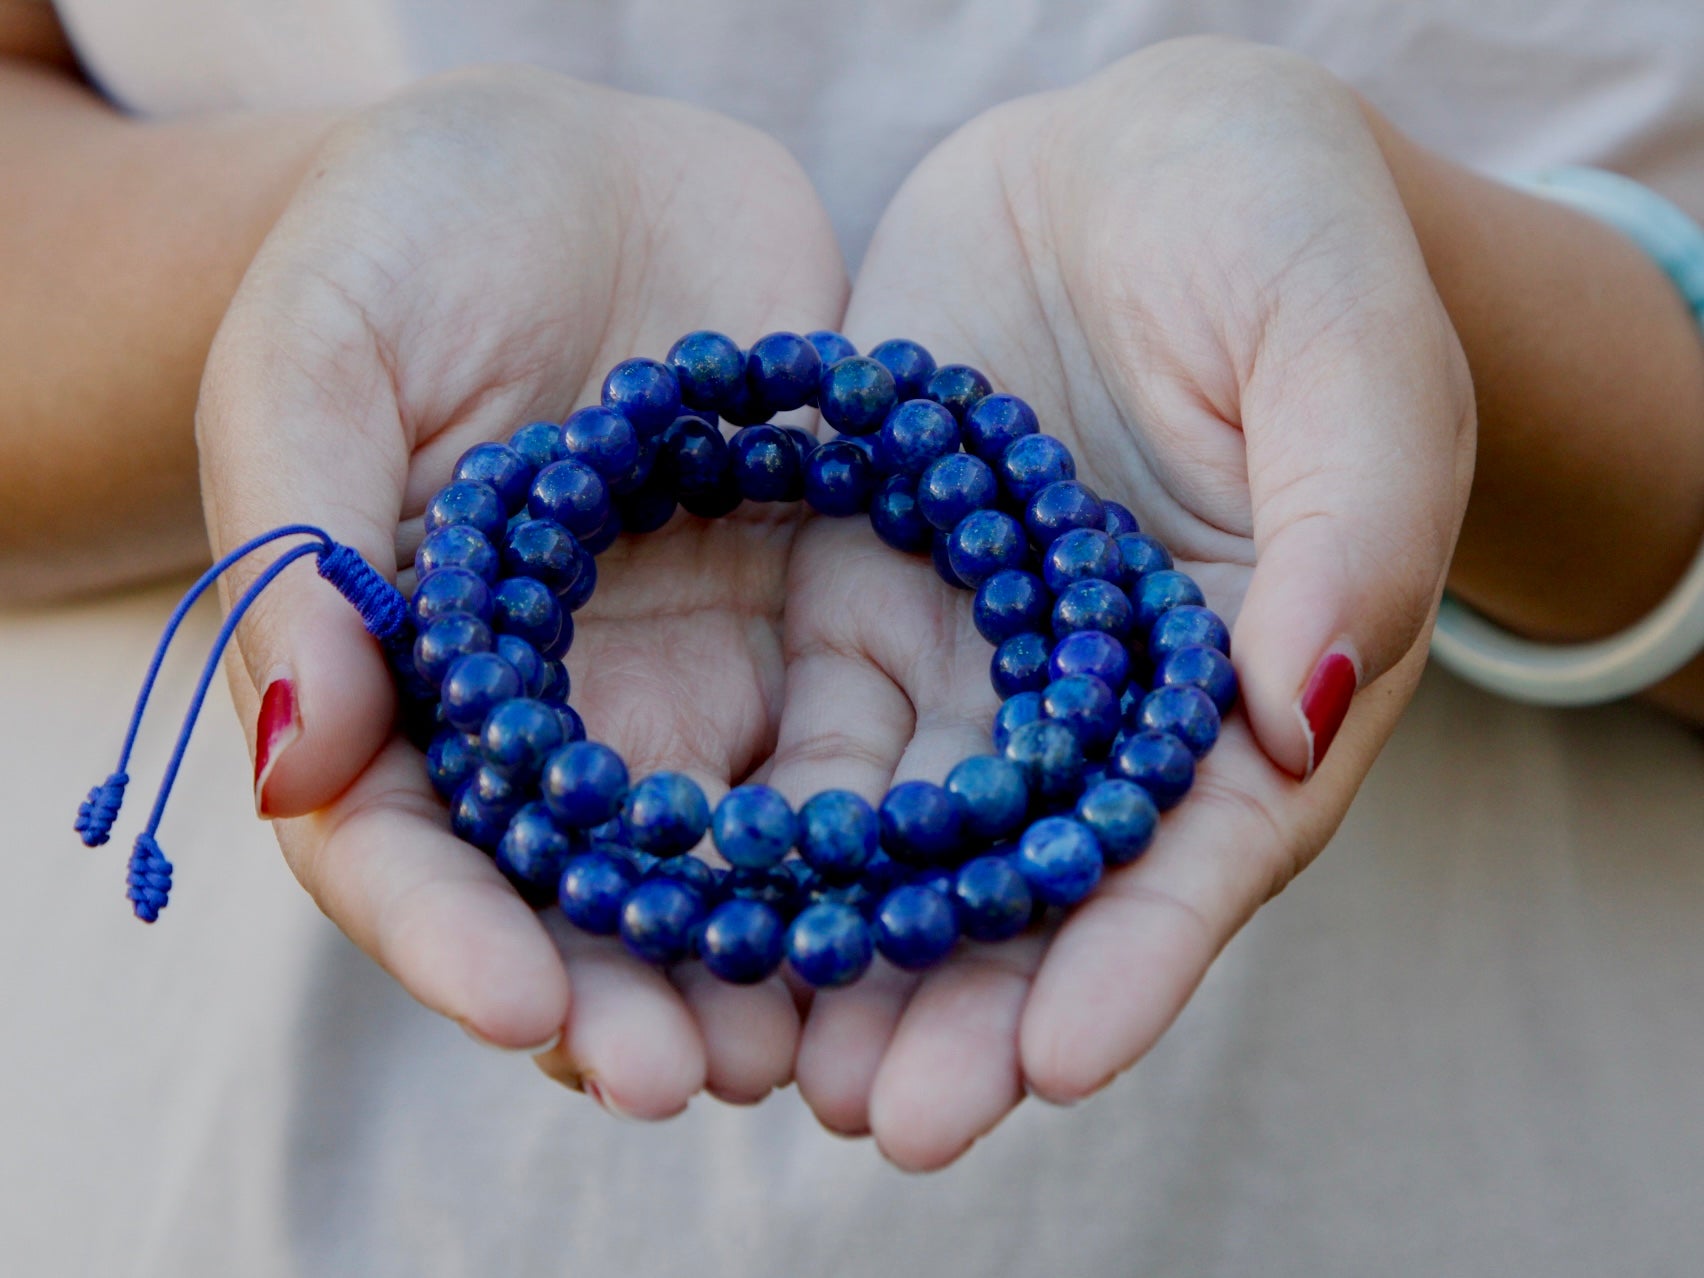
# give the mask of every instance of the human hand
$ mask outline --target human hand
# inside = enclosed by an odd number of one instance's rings
[[[1286,55],[1211,40],[1155,46],[1073,89],[1000,106],[946,141],[913,175],[886,214],[858,280],[845,327],[858,342],[902,334],[979,368],[1035,406],[1044,429],[1070,444],[1082,476],[1171,547],[1233,627],[1243,697],[1190,794],[1140,861],[1116,872],[1053,933],[992,947],[965,946],[921,979],[882,967],[851,988],[816,995],[796,1063],[800,1090],[828,1127],[873,1134],[887,1156],[908,1169],[948,1164],[1030,1092],[1063,1103],[1090,1095],[1146,1052],[1178,1013],[1224,943],[1327,841],[1414,689],[1471,480],[1475,421],[1469,374],[1381,154],[1353,95],[1324,73]],[[939,582],[929,566],[869,545],[868,530],[822,519],[801,535],[792,570],[788,701],[772,782],[797,799],[858,769],[852,786],[876,798],[894,777],[939,779],[956,759],[989,750],[988,646],[971,626],[969,600]],[[853,687],[868,710],[854,719],[826,712],[834,691]],[[1323,694],[1306,692],[1331,653],[1349,658],[1326,666]]]
[[[424,505],[466,447],[596,399],[605,370],[634,352],[661,353],[683,330],[708,326],[744,336],[835,325],[845,300],[844,268],[829,223],[807,181],[780,147],[745,128],[693,109],[576,84],[542,73],[506,68],[433,80],[354,118],[335,133],[250,269],[209,357],[198,421],[203,487],[216,553],[278,524],[314,521],[382,567],[411,559]],[[268,698],[256,803],[273,818],[291,868],[329,916],[420,1000],[490,1042],[519,1050],[565,1036],[539,1063],[551,1074],[637,1116],[672,1114],[703,1086],[732,1099],[753,1100],[790,1076],[799,1020],[781,981],[739,990],[687,971],[673,983],[608,942],[548,929],[482,854],[451,835],[415,750],[392,732],[393,688],[382,657],[346,604],[309,573],[282,577],[242,627],[233,690],[247,724]],[[618,544],[602,558],[603,586],[577,618],[575,706],[639,773],[666,766],[693,774],[715,794],[772,745],[782,688],[781,617],[785,569],[798,522],[780,507],[747,507],[729,520],[680,519],[659,534]],[[232,592],[254,576],[231,573]]]

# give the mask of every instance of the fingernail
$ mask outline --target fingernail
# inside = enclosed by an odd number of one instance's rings
[[[560,1029],[548,1039],[536,1045],[510,1047],[492,1042],[469,1024],[458,1022],[466,1035],[480,1046],[508,1055],[538,1055],[555,1049],[560,1043],[562,1035]]]
[[[1308,764],[1303,779],[1310,777],[1323,760],[1343,722],[1359,683],[1355,660],[1340,645],[1326,654],[1314,668],[1297,704],[1309,748]]]
[[[595,1078],[589,1075],[582,1078],[583,1091],[594,1100],[605,1111],[618,1118],[629,1121],[634,1121],[633,1116],[624,1110],[608,1097]]]
[[[263,819],[271,816],[265,797],[265,788],[272,771],[285,749],[301,735],[301,727],[293,682],[287,677],[276,677],[266,686],[257,719],[254,788],[256,810]]]

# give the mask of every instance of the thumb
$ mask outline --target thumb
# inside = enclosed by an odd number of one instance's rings
[[[1389,290],[1390,305],[1367,299],[1322,333],[1288,334],[1281,311],[1269,326],[1243,392],[1243,409],[1257,562],[1233,635],[1247,712],[1262,750],[1282,769],[1305,779],[1320,765],[1355,701],[1355,694],[1395,666],[1427,633],[1444,582],[1471,483],[1475,421],[1471,385],[1463,353],[1423,272],[1414,290]]]

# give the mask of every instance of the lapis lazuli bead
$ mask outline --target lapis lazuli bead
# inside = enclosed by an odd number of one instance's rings
[[[730,514],[742,504],[744,497],[729,465],[728,471],[716,485],[708,488],[680,494],[680,506],[690,514],[705,519],[718,519]]]
[[[1053,680],[1043,691],[1043,706],[1048,718],[1065,724],[1075,733],[1088,757],[1100,757],[1112,743],[1121,725],[1118,696],[1100,678],[1087,674],[1072,674]]]
[[[1073,479],[1057,481],[1043,488],[1029,501],[1025,513],[1025,524],[1032,540],[1037,546],[1045,549],[1066,533],[1076,529],[1089,530],[1101,536],[1105,518],[1104,505],[1098,495],[1086,485]]]
[[[1019,569],[1025,561],[1028,551],[1022,528],[1013,517],[998,509],[981,509],[966,515],[948,535],[947,552],[955,573],[971,587],[979,586],[998,572]]]
[[[978,458],[960,451],[939,457],[929,465],[920,478],[917,490],[917,500],[925,518],[937,529],[950,532],[964,517],[977,510],[992,506],[998,495],[998,486],[991,468]]]
[[[1017,634],[1040,631],[1048,626],[1052,596],[1035,575],[1020,570],[1006,569],[992,574],[978,586],[973,604],[973,621],[979,633],[991,643],[996,645]]]
[[[983,942],[1000,942],[1017,935],[1027,927],[1033,911],[1033,896],[1027,881],[1008,856],[991,854],[973,859],[957,870],[953,887],[955,911],[961,932],[970,939]]]
[[[538,467],[510,446],[495,442],[483,442],[470,447],[459,459],[453,473],[453,479],[484,482],[497,492],[507,512],[511,514],[524,506],[532,479]]]
[[[491,589],[483,578],[468,569],[445,568],[429,574],[419,582],[410,604],[410,611],[417,627],[424,629],[437,617],[455,613],[471,614],[487,621],[491,620],[493,605]]]
[[[698,951],[706,966],[716,977],[734,984],[749,985],[764,980],[778,968],[784,953],[785,928],[781,916],[770,904],[746,897],[736,897],[724,901],[711,912],[698,938]]]
[[[938,402],[948,409],[963,424],[967,411],[992,392],[991,382],[978,370],[965,364],[949,364],[938,367],[925,386],[922,397]]]
[[[660,966],[676,963],[690,956],[696,931],[705,914],[704,902],[696,891],[673,877],[651,877],[641,882],[628,893],[620,911],[619,934],[629,950],[644,961]]]
[[[1099,630],[1126,641],[1132,633],[1135,622],[1131,601],[1117,585],[1103,580],[1088,580],[1073,583],[1060,593],[1054,604],[1052,622],[1054,635],[1059,639],[1082,630]]]
[[[597,583],[598,575],[596,560],[588,554],[582,557],[581,570],[573,586],[559,596],[559,604],[565,612],[572,613],[585,605],[593,595]]]
[[[1094,834],[1106,866],[1126,865],[1141,855],[1151,843],[1158,823],[1158,811],[1151,797],[1139,784],[1120,778],[1109,778],[1088,787],[1076,806],[1075,817]]]
[[[950,535],[936,530],[932,538],[930,550],[933,567],[942,581],[953,588],[967,590],[972,589],[972,584],[959,575],[953,565],[950,552]]]
[[[660,436],[641,435],[635,432],[636,450],[633,464],[625,470],[609,476],[607,480],[613,500],[636,493],[644,487],[653,473],[660,450]]]
[[[630,475],[639,461],[640,451],[638,435],[633,426],[622,414],[601,406],[578,409],[565,420],[563,427],[564,443],[570,457],[593,470],[609,484]]]
[[[558,887],[558,903],[564,914],[577,928],[594,935],[612,935],[619,929],[623,902],[638,877],[638,872],[627,859],[605,850],[595,849],[572,857],[564,868]]]
[[[675,490],[666,477],[654,473],[637,487],[615,498],[614,507],[621,531],[626,534],[641,535],[655,531],[665,526],[673,516],[678,506]]]
[[[1172,557],[1163,545],[1151,537],[1138,533],[1115,535],[1114,542],[1119,554],[1119,572],[1115,580],[1126,591],[1133,590],[1140,581],[1150,573],[1167,570],[1173,567]]]
[[[1098,884],[1103,870],[1103,855],[1097,839],[1087,826],[1072,817],[1046,817],[1031,825],[1019,841],[1014,863],[1037,898],[1051,905],[1069,906],[1087,897]]]
[[[1012,636],[997,647],[991,661],[991,679],[995,692],[1004,700],[1026,691],[1040,691],[1048,682],[1049,640],[1038,632]]]
[[[712,812],[711,831],[718,850],[731,865],[743,868],[761,868],[776,864],[790,851],[799,838],[798,819],[784,797],[771,787],[755,783],[733,787],[717,804]]]
[[[438,529],[424,538],[415,555],[414,568],[418,579],[423,579],[432,572],[448,568],[459,568],[474,572],[489,584],[496,581],[500,567],[499,552],[478,530],[466,525],[452,525]]]
[[[417,636],[413,649],[413,659],[417,674],[429,685],[435,688],[439,686],[457,660],[470,654],[491,652],[495,637],[487,622],[469,614],[451,614],[435,620]]]
[[[996,472],[1009,497],[1025,510],[1037,495],[1050,484],[1076,478],[1075,462],[1067,447],[1058,439],[1047,435],[1033,434],[1020,437],[1009,444],[995,465]]]
[[[905,339],[890,339],[879,344],[869,352],[869,357],[884,365],[893,376],[899,399],[903,401],[914,399],[924,394],[928,382],[937,369],[936,362],[928,350],[916,342]]]
[[[1096,630],[1080,630],[1067,635],[1055,644],[1049,656],[1049,673],[1054,680],[1073,675],[1093,675],[1116,694],[1122,694],[1128,684],[1130,671],[1130,654],[1125,645],[1112,635]]]
[[[710,821],[710,808],[702,790],[691,778],[679,773],[665,771],[654,773],[635,784],[629,792],[624,809],[624,823],[632,844],[640,850],[662,857],[676,856],[689,851],[705,833]]]
[[[874,956],[873,940],[864,918],[855,907],[842,903],[822,902],[803,910],[793,921],[786,936],[787,959],[796,973],[809,985],[819,988],[839,987],[853,982],[867,970]]]
[[[888,793],[879,808],[882,846],[894,860],[911,865],[936,865],[949,863],[959,851],[962,835],[960,810],[954,799],[943,787],[927,781],[915,780],[897,784]]]
[[[1181,606],[1201,606],[1205,602],[1198,585],[1184,573],[1171,569],[1147,573],[1136,584],[1129,596],[1134,609],[1136,628],[1145,637],[1164,614]]]
[[[1115,580],[1120,566],[1117,551],[1110,537],[1097,529],[1075,528],[1067,531],[1051,542],[1042,556],[1043,576],[1049,588],[1058,593],[1077,581],[1098,579]]]
[[[557,817],[570,827],[591,829],[615,818],[620,813],[629,788],[629,775],[625,763],[615,751],[602,743],[579,741],[559,747],[546,761],[541,780],[542,799]]]
[[[469,779],[466,790],[494,810],[499,810],[511,817],[527,800],[525,783],[507,772],[491,765],[485,758],[482,739],[481,746],[481,762]]]
[[[878,850],[880,827],[876,812],[861,796],[846,790],[829,790],[817,794],[803,804],[798,812],[800,829],[798,844],[803,861],[828,881],[847,881],[857,877]]]
[[[1198,759],[1202,757],[1217,740],[1220,729],[1220,715],[1212,699],[1203,689],[1190,685],[1156,687],[1142,702],[1138,718],[1142,730],[1172,734],[1182,741]]]
[[[515,431],[509,439],[509,444],[531,467],[534,473],[553,463],[564,459],[567,455],[559,422],[541,420],[529,423]]]
[[[438,795],[448,801],[462,786],[482,762],[477,736],[451,728],[440,731],[431,743],[426,753],[427,775]]]
[[[1238,691],[1237,676],[1229,659],[1216,648],[1201,646],[1188,646],[1173,650],[1157,663],[1155,671],[1155,686],[1195,686],[1207,693],[1222,718],[1234,705]]]
[[[498,868],[527,902],[537,908],[548,904],[557,898],[561,876],[572,851],[568,837],[554,825],[548,810],[542,803],[534,802],[525,805],[512,817],[496,849],[495,860]]]
[[[696,893],[707,908],[721,897],[721,881],[725,872],[715,869],[695,856],[683,855],[656,861],[643,872],[642,879],[668,878],[688,886]]]
[[[1022,770],[1027,789],[1033,800],[1043,805],[1074,799],[1080,790],[1085,763],[1083,744],[1074,730],[1065,723],[1052,719],[1044,719],[1018,727],[1011,735],[1002,754]]]
[[[1111,773],[1140,785],[1151,797],[1157,808],[1163,811],[1175,806],[1186,794],[1194,780],[1195,756],[1184,742],[1169,732],[1142,731],[1120,738],[1109,760]]]
[[[745,427],[736,432],[729,443],[731,471],[743,496],[748,500],[764,502],[797,500],[803,490],[803,466],[798,451],[781,428],[770,425],[754,425]]]
[[[582,541],[604,529],[611,515],[610,492],[602,476],[579,460],[570,458],[544,467],[535,477],[528,498],[528,511],[535,518],[553,520]]]
[[[555,708],[529,698],[517,697],[493,708],[481,727],[481,743],[483,756],[492,767],[513,778],[529,780],[536,777],[550,753],[563,743],[563,728]]]
[[[528,519],[513,526],[506,536],[503,549],[503,567],[507,575],[531,577],[541,581],[559,596],[571,591],[590,559],[578,542],[561,524],[545,519]]]
[[[936,459],[957,450],[959,443],[959,428],[951,413],[938,404],[927,400],[913,400],[899,403],[887,416],[876,439],[875,461],[886,473],[918,476]]]
[[[963,414],[963,433],[966,450],[994,466],[999,462],[1008,446],[1021,437],[1038,433],[1039,426],[1035,413],[1026,402],[1012,395],[995,393],[985,396]]]
[[[821,358],[815,346],[803,336],[787,332],[774,332],[759,338],[747,353],[746,375],[748,391],[771,412],[786,411],[804,406],[815,398],[818,381],[822,371]]]
[[[542,582],[530,577],[509,577],[500,583],[493,594],[492,628],[499,633],[512,633],[524,638],[542,653],[552,657],[561,655],[553,651],[567,620],[566,614],[552,590]]]
[[[725,335],[707,330],[698,330],[684,336],[674,343],[667,355],[667,362],[675,372],[684,404],[695,409],[707,409],[720,412],[726,404],[737,401],[745,390],[745,357],[737,343]]]
[[[818,512],[833,517],[842,517],[868,512],[877,487],[878,478],[871,455],[849,440],[833,440],[815,449],[805,464],[804,499]]]
[[[893,375],[882,363],[866,357],[848,357],[826,368],[821,375],[818,390],[818,408],[824,420],[839,433],[851,436],[869,436],[880,430],[888,415],[899,401]]]
[[[473,528],[494,546],[500,544],[508,522],[508,511],[495,489],[481,481],[464,480],[453,482],[440,489],[428,502],[423,513],[424,533],[430,534],[444,527],[463,525]]]
[[[488,803],[477,794],[472,778],[452,800],[450,818],[451,828],[458,838],[488,853],[494,853],[507,829],[513,809]]]
[[[729,869],[722,882],[723,897],[758,901],[769,906],[785,923],[797,913],[802,895],[801,881],[789,867],[803,863],[788,861],[774,866],[757,869]]]
[[[655,436],[665,431],[680,414],[682,407],[680,384],[673,369],[659,361],[643,358],[632,358],[617,364],[606,377],[601,389],[602,405],[621,414],[640,435]]]
[[[583,741],[587,738],[584,721],[571,706],[565,704],[552,706],[562,727],[562,739],[565,744]]]
[[[902,476],[893,476],[882,482],[872,501],[869,516],[873,531],[886,544],[905,553],[917,554],[931,549],[935,530],[924,518],[918,506],[912,481]]]
[[[489,651],[460,656],[448,669],[442,681],[441,693],[444,716],[451,725],[464,732],[478,732],[486,719],[497,706],[520,696],[523,690],[520,676],[509,662]]]
[[[1229,657],[1230,631],[1218,615],[1204,606],[1187,604],[1173,607],[1157,618],[1149,632],[1147,648],[1150,658],[1157,663],[1179,648],[1198,646],[1214,649]]]
[[[543,675],[540,688],[532,695],[548,704],[567,706],[571,688],[571,680],[565,664],[559,660],[544,660],[543,665]]]
[[[1122,504],[1111,500],[1104,501],[1105,515],[1103,529],[1109,536],[1116,537],[1121,535],[1139,533],[1140,525],[1134,514]]]
[[[840,332],[829,330],[814,330],[806,335],[806,339],[816,348],[824,370],[842,360],[856,356],[857,352],[853,343]]]
[[[904,885],[890,892],[880,901],[874,913],[872,931],[876,949],[895,966],[908,971],[923,971],[944,959],[958,940],[958,926],[951,900],[934,888],[918,885]]]
[[[966,758],[949,771],[944,786],[958,804],[965,834],[987,843],[997,842],[1014,834],[1022,825],[1028,810],[1028,794],[1022,769],[1006,757],[995,755],[980,755]]]
[[[684,415],[677,418],[666,430],[661,438],[657,470],[672,484],[678,495],[706,492],[721,483],[728,473],[729,458],[726,440],[715,426],[698,416]]]
[[[495,638],[494,651],[514,668],[521,679],[523,696],[539,698],[545,687],[547,676],[545,660],[531,644],[517,636],[503,633]]]
[[[996,751],[1003,754],[1012,734],[1026,724],[1038,721],[1046,717],[1042,701],[1042,693],[1036,689],[1017,693],[1004,699],[994,718],[992,726],[992,740]]]

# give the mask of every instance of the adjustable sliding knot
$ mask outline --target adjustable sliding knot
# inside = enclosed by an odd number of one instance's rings
[[[74,828],[87,847],[99,847],[108,841],[110,829],[118,814],[129,778],[123,771],[110,774],[105,782],[92,787],[86,800],[80,805]]]
[[[144,922],[153,923],[167,903],[172,885],[172,865],[162,853],[152,835],[143,832],[136,840],[129,863],[127,895],[133,904],[134,914]]]
[[[408,606],[406,598],[352,547],[328,540],[315,558],[318,574],[335,587],[358,611],[367,630],[381,641],[391,637],[401,630],[408,617]]]

